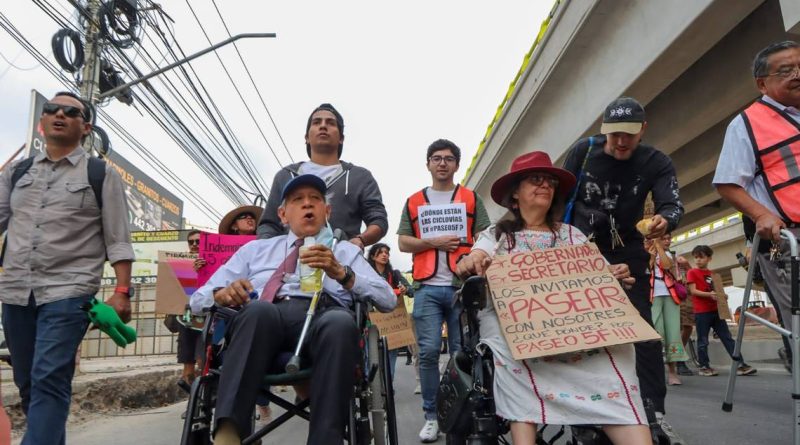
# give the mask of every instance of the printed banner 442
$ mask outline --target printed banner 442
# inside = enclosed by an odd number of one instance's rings
[[[506,340],[513,355],[518,360],[660,338],[658,333],[644,321],[629,300],[625,292],[609,270],[606,262],[595,245],[590,243],[499,256],[495,256],[487,274],[493,304]]]

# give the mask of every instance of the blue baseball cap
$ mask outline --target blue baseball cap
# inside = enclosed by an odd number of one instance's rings
[[[325,182],[317,176],[312,174],[304,174],[295,177],[288,182],[283,188],[281,195],[281,201],[284,201],[289,193],[301,186],[310,186],[316,189],[324,196],[325,196],[327,189]]]

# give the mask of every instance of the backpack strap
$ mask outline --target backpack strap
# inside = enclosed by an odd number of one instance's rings
[[[34,160],[34,156],[32,156],[25,159],[16,165],[13,171],[11,179],[11,186],[9,194],[12,192],[16,184],[23,175],[29,170],[32,165]]]
[[[102,194],[103,185],[106,173],[106,162],[99,158],[93,157],[88,157],[87,169],[88,181],[92,188],[97,202],[98,208],[102,210],[103,205]]]

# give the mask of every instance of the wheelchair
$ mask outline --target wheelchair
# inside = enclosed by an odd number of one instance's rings
[[[393,387],[390,371],[389,353],[386,338],[379,336],[377,327],[368,322],[369,303],[355,302],[354,309],[360,333],[359,342],[360,359],[355,368],[356,380],[348,421],[343,439],[350,445],[398,445],[398,440]],[[215,305],[207,310],[202,332],[206,352],[205,363],[201,375],[195,379],[189,390],[186,414],[182,431],[181,445],[208,445],[213,443],[214,411],[218,386],[222,365],[222,348],[221,341],[224,322],[237,314],[235,309]],[[283,413],[242,440],[243,445],[260,443],[262,438],[295,416],[309,421],[312,402],[308,399],[291,401],[269,391],[270,386],[303,384],[311,378],[312,367],[305,367],[294,373],[285,372],[285,367],[292,355],[291,351],[278,356],[273,373],[264,376],[261,392],[270,402],[284,409]]]
[[[437,395],[437,414],[440,430],[445,433],[447,445],[490,445],[511,443],[503,436],[510,431],[510,424],[496,415],[492,391],[494,368],[491,349],[480,347],[480,330],[478,312],[488,304],[488,287],[484,277],[474,276],[467,279],[455,296],[462,301],[463,309],[461,319],[462,350],[452,355],[442,378]],[[570,425],[566,445],[612,445],[611,441],[598,425]],[[552,445],[566,434],[566,425],[538,425],[536,445]],[[654,445],[669,445],[669,441],[659,437],[654,439]],[[560,428],[546,440],[545,433],[551,428]]]

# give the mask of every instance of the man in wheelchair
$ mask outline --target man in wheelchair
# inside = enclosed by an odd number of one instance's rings
[[[342,444],[355,382],[359,333],[351,307],[355,300],[370,300],[378,310],[389,312],[396,306],[396,298],[387,282],[378,275],[362,255],[360,249],[347,241],[338,242],[333,253],[329,247],[333,235],[326,222],[331,209],[326,202],[326,184],[315,175],[299,175],[283,187],[278,215],[289,228],[288,235],[253,241],[245,245],[200,288],[191,297],[192,309],[196,314],[213,305],[242,308],[228,323],[225,336],[224,361],[220,377],[215,413],[215,445],[240,444],[250,433],[252,413],[264,375],[275,372],[279,353],[295,350],[313,294],[301,291],[298,263],[323,270],[326,275],[319,300],[303,348],[303,359],[319,364],[312,369],[310,395],[313,406],[310,419],[309,444]],[[298,252],[305,237],[315,237],[317,244]]]

